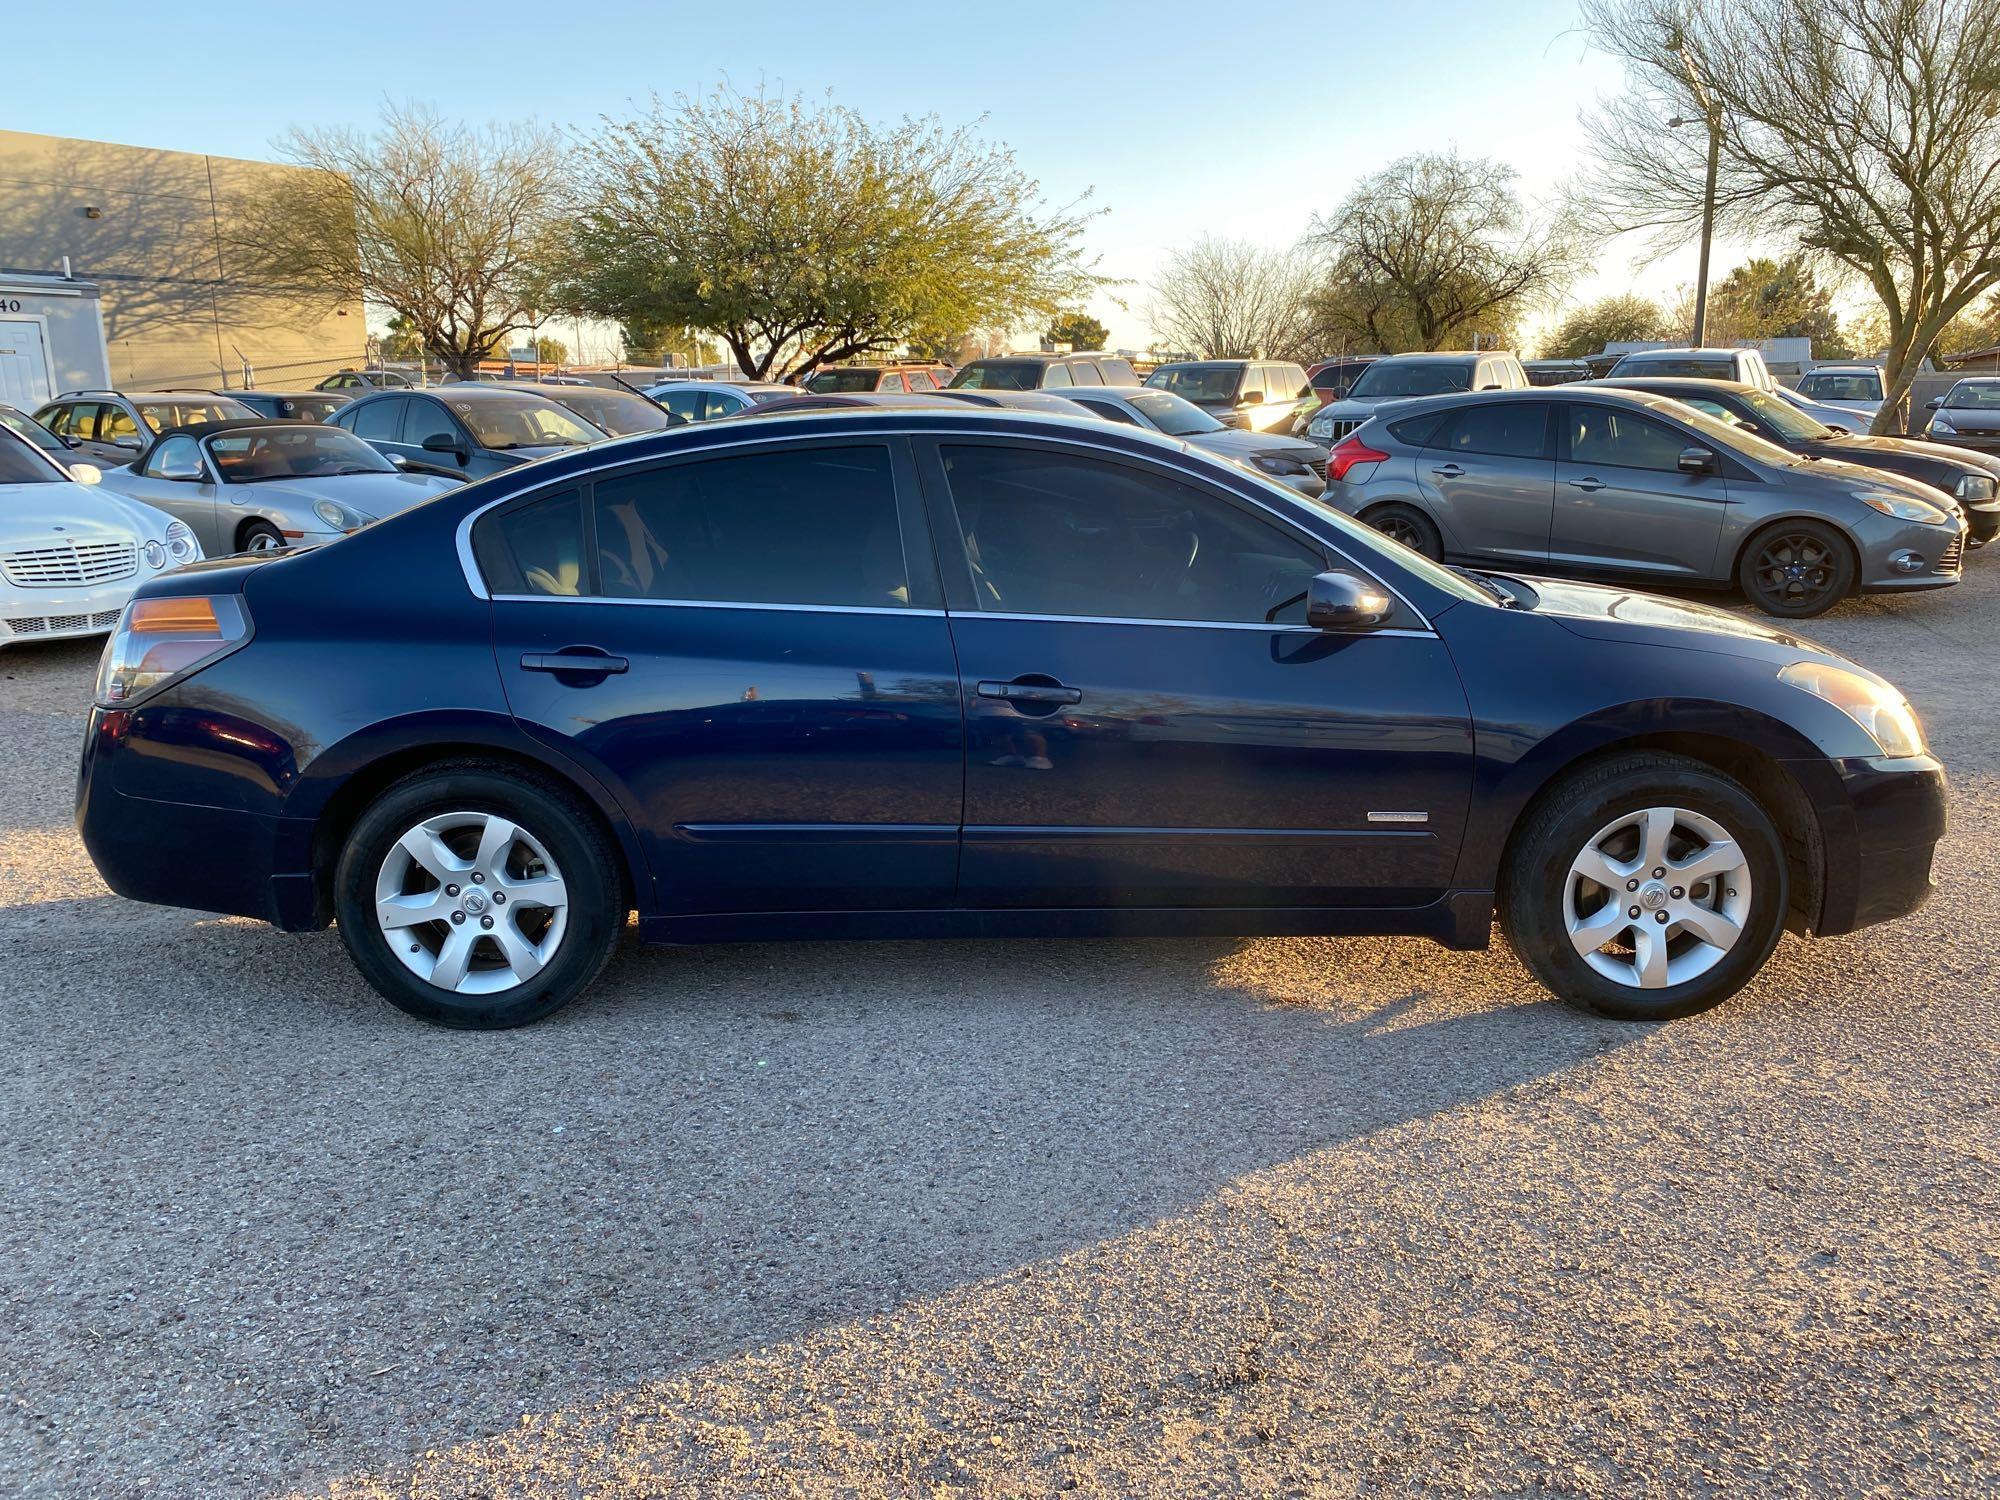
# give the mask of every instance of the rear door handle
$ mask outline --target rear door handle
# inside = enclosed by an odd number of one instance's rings
[[[1587,478],[1579,480],[1566,481],[1572,487],[1589,492],[1600,490],[1606,487],[1606,483],[1595,478]]]
[[[1455,463],[1449,463],[1432,469],[1434,476],[1442,478],[1452,478],[1461,477],[1465,471]]]
[[[1051,705],[1071,705],[1081,702],[1081,690],[1056,683],[979,681],[976,690],[979,697],[1004,700],[1014,703],[1027,703]]]
[[[555,653],[524,653],[520,659],[521,668],[528,671],[597,676],[626,673],[629,669],[629,662],[626,658],[605,653],[597,648],[574,648]]]

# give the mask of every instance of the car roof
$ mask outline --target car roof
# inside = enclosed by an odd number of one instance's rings
[[[1663,375],[1659,376],[1607,377],[1571,383],[1576,386],[1630,388],[1628,381],[1643,380],[1648,389],[1684,390],[1692,394],[1711,394],[1718,390],[1737,392],[1746,392],[1764,389],[1744,382],[1730,380],[1720,381],[1701,377]]]
[[[340,399],[341,393],[307,388],[280,390],[261,388],[239,391],[210,391],[209,394],[240,400],[246,397],[271,397],[285,399]]]
[[[520,381],[509,383],[507,389],[545,395],[558,400],[564,394],[587,390],[603,394],[629,397],[643,402],[647,399],[639,392],[617,386],[601,386],[591,382],[552,384],[545,382]]]
[[[1475,361],[1482,358],[1497,357],[1512,352],[1495,350],[1479,351],[1440,350],[1436,351],[1415,351],[1379,356],[1374,362],[1386,363],[1449,362]]]
[[[1719,359],[1731,359],[1745,355],[1758,354],[1758,350],[1711,346],[1694,347],[1694,346],[1627,351],[1620,359],[1645,359],[1661,357],[1707,356]]]
[[[1881,373],[1881,367],[1875,364],[1866,362],[1853,362],[1849,363],[1826,363],[1817,365],[1803,373],[1807,375],[1823,373]]]

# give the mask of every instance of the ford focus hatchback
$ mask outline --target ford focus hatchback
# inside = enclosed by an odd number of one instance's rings
[[[1899,916],[1924,900],[1943,819],[1943,775],[1902,695],[1880,678],[1799,638],[1706,609],[1586,585],[1452,572],[1250,470],[1134,428],[1001,410],[870,407],[693,426],[577,450],[460,488],[323,547],[186,568],[144,585],[106,652],[83,754],[77,816],[91,857],[119,894],[310,929],[334,920],[360,972],[398,1007],[450,1026],[506,1026],[543,1017],[592,983],[635,910],[642,938],[660,941],[1109,934],[1411,934],[1480,949],[1497,917],[1534,973],[1556,993],[1610,1015],[1657,1020],[1716,1004],[1755,976],[1786,927],[1828,935]]]

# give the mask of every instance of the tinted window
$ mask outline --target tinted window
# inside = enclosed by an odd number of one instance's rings
[[[1627,355],[1610,370],[1613,376],[1621,374],[1648,374],[1656,376],[1680,376],[1715,379],[1736,379],[1736,364],[1732,357],[1665,356]]]
[[[491,593],[500,594],[530,594],[572,597],[587,592],[591,584],[583,568],[585,553],[579,497],[571,491],[498,513],[480,522],[474,548]]]
[[[61,482],[67,478],[25,441],[8,433],[0,433],[0,484],[24,484]]]
[[[62,445],[47,428],[23,415],[0,407],[0,424],[40,449],[53,454],[65,452]]]
[[[1083,398],[1071,398],[1076,400],[1077,404],[1093,415],[1110,421],[1132,425],[1141,425],[1136,418],[1119,405],[1113,402]]]
[[[895,607],[909,604],[908,581],[888,452],[884,447],[858,446],[797,450],[692,462],[598,481],[593,499],[602,593],[611,597],[754,603]]]
[[[401,440],[403,411],[412,403],[402,398],[390,397],[362,402],[353,409],[351,418],[343,421],[341,425],[350,427],[357,437],[376,441],[396,442]]]
[[[805,389],[817,393],[845,393],[870,392],[876,389],[879,372],[865,368],[834,368],[818,371],[806,382]]]
[[[1382,360],[1370,365],[1356,380],[1349,394],[1356,399],[1385,399],[1463,391],[1470,388],[1472,367],[1468,362]]]
[[[1539,459],[1547,457],[1547,405],[1536,402],[1509,402],[1487,403],[1461,410],[1443,429],[1433,445],[1448,452]]]
[[[1570,457],[1573,463],[1665,471],[1677,471],[1681,452],[1690,445],[1689,437],[1652,420],[1613,408],[1577,405],[1569,407]]]
[[[1450,413],[1448,409],[1442,411],[1423,413],[1387,424],[1389,432],[1400,441],[1415,446],[1427,445]]]
[[[950,382],[951,388],[1018,390],[1037,388],[1041,368],[1038,363],[1026,361],[976,361],[959,371]]]
[[[1158,473],[1080,455],[1015,448],[949,445],[942,452],[981,609],[1029,614],[1193,621],[1303,623],[1308,581],[1326,565],[1318,549],[1201,490]]]
[[[703,402],[698,393],[683,391],[669,392],[660,399],[669,411],[689,422],[700,420],[705,416]]]

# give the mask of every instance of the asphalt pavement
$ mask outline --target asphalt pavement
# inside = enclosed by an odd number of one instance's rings
[[[930,943],[624,950],[590,996],[537,1028],[487,1036],[429,1029],[388,1008],[349,969],[337,937],[122,902],[97,881],[69,820],[95,643],[7,650],[0,669],[0,1494],[43,1496],[502,1496],[1136,1494],[1975,1495],[2000,1489],[2000,895],[2000,557],[1974,555],[1964,586],[1928,597],[1850,603],[1808,629],[1906,689],[1954,779],[1940,895],[1904,922],[1823,943],[1787,938],[1761,981],[1719,1011],[1659,1028],[1600,1021],[1549,1001],[1504,947],[1473,955],[1397,940]]]

